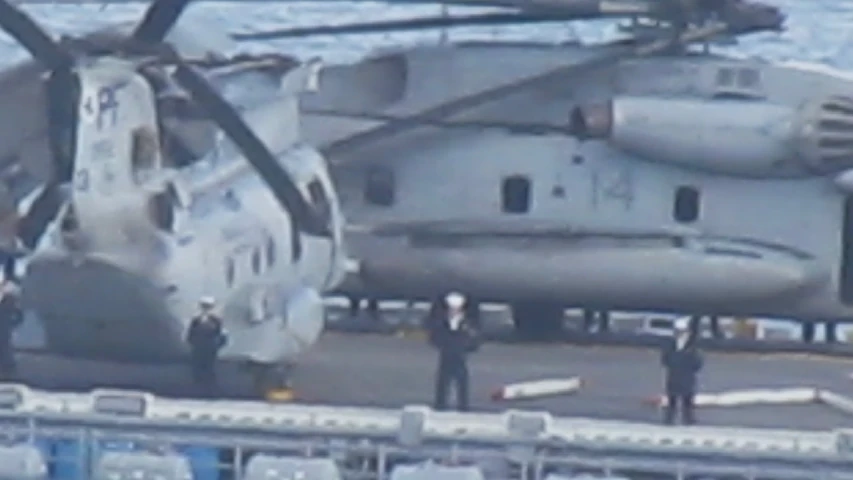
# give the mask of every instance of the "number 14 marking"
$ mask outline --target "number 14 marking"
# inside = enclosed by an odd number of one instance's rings
[[[624,210],[630,210],[633,204],[635,196],[634,192],[635,188],[632,172],[628,170],[621,170],[611,173],[595,171],[591,171],[591,205],[595,209],[604,204],[613,202],[621,204]]]

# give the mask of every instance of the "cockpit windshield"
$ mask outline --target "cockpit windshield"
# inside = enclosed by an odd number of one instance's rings
[[[196,107],[188,97],[181,95],[165,94],[158,97],[157,106],[162,136],[161,141],[167,162],[176,167],[181,168],[192,164],[203,158],[215,148],[217,127]]]
[[[158,168],[157,156],[158,148],[158,143],[155,132],[146,127],[141,127],[133,130],[131,142],[131,165],[133,174],[137,179],[144,174]]]
[[[331,203],[326,193],[326,191],[319,179],[314,179],[308,184],[307,188],[309,197],[309,201],[316,214],[320,219],[322,224],[331,227],[332,213]]]

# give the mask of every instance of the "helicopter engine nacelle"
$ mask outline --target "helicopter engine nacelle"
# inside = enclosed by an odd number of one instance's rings
[[[731,99],[717,100],[671,99],[650,97],[617,97],[605,103],[579,106],[571,111],[569,131],[579,139],[604,139],[621,150],[648,159],[734,176],[797,176],[838,172],[853,167],[853,101],[842,97],[835,97],[807,103],[798,108],[752,100]]]

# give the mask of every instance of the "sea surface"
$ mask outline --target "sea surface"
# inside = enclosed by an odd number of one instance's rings
[[[275,29],[290,26],[324,25],[441,14],[440,5],[418,5],[397,3],[326,1],[310,2],[268,1],[200,2],[190,5],[179,23],[198,31],[223,33]],[[740,45],[719,49],[727,52],[776,60],[785,59],[821,62],[843,69],[853,69],[853,0],[768,0],[788,13],[788,29],[780,34],[759,34],[743,40]],[[435,42],[441,37],[439,32],[407,32],[364,35],[349,37],[325,35],[310,38],[263,42],[249,42],[232,48],[252,52],[276,50],[304,57],[321,56],[333,62],[350,62],[377,48]],[[134,22],[140,19],[147,3],[86,3],[77,5],[70,1],[37,2],[31,3],[21,0],[22,8],[53,34],[77,34],[118,22]],[[596,42],[615,35],[614,21],[585,21],[566,24],[523,26],[461,28],[450,30],[447,35],[449,39],[520,39],[559,42],[571,39]],[[0,34],[0,62],[7,64],[24,58],[27,54],[4,34]],[[488,9],[468,7],[452,7],[447,10],[452,14],[482,12]]]

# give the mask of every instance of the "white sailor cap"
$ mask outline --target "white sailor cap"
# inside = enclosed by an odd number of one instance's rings
[[[689,328],[689,319],[687,318],[679,318],[675,320],[674,325],[674,329],[676,332],[680,332],[687,331]]]
[[[445,301],[448,307],[457,309],[462,307],[465,302],[465,297],[461,293],[455,292],[451,292],[445,297]]]
[[[215,299],[211,296],[203,296],[199,301],[199,305],[205,307],[212,307],[215,303]]]

